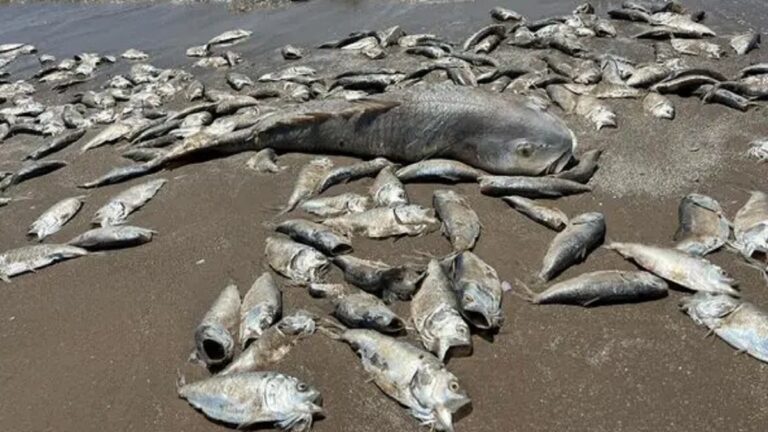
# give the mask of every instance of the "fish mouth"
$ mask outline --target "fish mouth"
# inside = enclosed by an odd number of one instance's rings
[[[396,334],[402,332],[405,328],[405,323],[401,318],[397,317],[393,317],[389,322],[382,326],[381,330],[388,333]]]
[[[545,170],[545,174],[556,174],[562,172],[568,164],[572,161],[573,157],[573,152],[566,151],[557,159],[550,164]]]
[[[217,341],[212,339],[205,339],[202,344],[204,352],[207,358],[215,362],[220,362],[226,359],[226,351],[223,345]]]
[[[492,328],[492,322],[483,314],[479,312],[473,311],[465,310],[464,313],[465,318],[475,327],[481,329],[486,330]]]
[[[347,254],[351,253],[353,249],[351,245],[345,244],[338,244],[334,246],[328,251],[333,255],[340,255]]]

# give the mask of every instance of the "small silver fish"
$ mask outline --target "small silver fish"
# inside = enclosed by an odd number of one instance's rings
[[[50,244],[41,244],[39,245],[26,246],[0,253],[0,280],[10,283],[10,278],[27,272],[33,272],[39,269],[62,261],[87,255],[88,251],[84,249],[68,245]]]
[[[533,198],[556,198],[564,196],[583,193],[591,191],[591,187],[574,181],[555,177],[536,177],[514,176],[484,176],[479,179],[481,193],[492,196],[502,196],[515,195]]]
[[[236,346],[235,341],[235,331],[237,330],[238,314],[240,307],[240,297],[237,286],[230,284],[223,289],[196,329],[194,338],[196,347],[193,357],[209,367],[215,367],[223,365],[231,361],[234,355]]]
[[[39,241],[41,241],[51,235],[61,230],[64,225],[76,215],[83,205],[82,199],[85,198],[81,196],[64,199],[58,202],[48,209],[32,223],[28,231],[27,235]]]
[[[643,107],[646,112],[656,118],[672,120],[675,116],[675,110],[670,100],[666,97],[660,94],[652,92],[649,92],[643,100]]]
[[[568,219],[567,215],[557,208],[545,206],[537,203],[537,202],[523,197],[513,196],[507,196],[501,198],[517,211],[534,221],[556,231],[561,231],[568,225]]]
[[[758,47],[761,41],[761,37],[760,33],[754,32],[748,32],[743,34],[737,35],[731,38],[729,43],[730,45],[738,55],[745,55],[750,51]]]
[[[503,291],[501,282],[495,269],[486,263],[472,252],[465,251],[454,257],[449,263],[450,270],[449,275],[453,283],[453,288],[458,298],[462,316],[474,327],[484,330],[500,328],[504,322],[503,312],[501,308]]]
[[[409,203],[407,193],[403,185],[395,174],[391,166],[387,166],[380,170],[370,189],[369,193],[373,199],[374,204],[378,207],[400,207]]]
[[[578,98],[575,110],[576,113],[581,116],[592,122],[596,130],[599,130],[606,127],[612,128],[616,128],[616,115],[610,108],[600,102],[595,97],[583,95]]]
[[[324,255],[313,248],[284,238],[274,237],[268,237],[266,241],[265,254],[269,264],[275,271],[287,278],[297,283],[303,284],[320,281],[325,275],[329,269],[330,263]]]
[[[303,201],[299,206],[301,210],[319,217],[332,217],[356,213],[361,213],[369,209],[372,205],[371,199],[367,196],[351,193],[345,193],[335,196],[314,198]]]
[[[398,298],[402,300],[408,300],[416,290],[418,283],[423,276],[419,270],[411,266],[391,266],[383,262],[366,260],[349,255],[333,257],[333,263],[343,271],[345,281],[369,293],[380,294],[388,301]]]
[[[245,348],[252,342],[260,337],[264,331],[275,323],[280,317],[282,313],[282,293],[271,274],[266,271],[257,279],[243,298],[240,308],[240,315],[239,338],[241,347]]]
[[[319,183],[333,167],[333,163],[329,158],[321,157],[312,160],[299,171],[295,185],[286,205],[280,212],[282,214],[290,212],[303,201],[311,197],[316,193]]]
[[[412,164],[399,169],[395,174],[400,181],[405,182],[434,181],[441,181],[454,183],[463,182],[476,182],[479,177],[487,174],[482,171],[460,162],[446,159],[430,159]]]
[[[284,221],[278,224],[275,229],[277,232],[288,235],[293,240],[310,246],[327,255],[332,256],[349,253],[352,251],[351,240],[346,237],[333,232],[328,226],[301,219],[294,219]]]
[[[703,256],[716,250],[723,246],[730,237],[731,228],[722,208],[716,200],[708,196],[693,193],[686,196],[681,200],[678,210],[679,227],[673,238],[678,242],[676,248],[697,256]]]
[[[254,83],[249,77],[245,75],[240,73],[231,72],[226,75],[227,82],[234,90],[238,91],[242,90],[244,87],[248,86],[253,87]]]
[[[543,260],[542,269],[539,273],[539,278],[545,281],[550,280],[569,267],[586,259],[588,254],[603,242],[606,229],[604,214],[596,212],[582,214],[573,218],[562,232],[555,236],[551,243]]]
[[[586,307],[599,305],[652,300],[667,296],[668,287],[664,280],[650,273],[642,271],[627,272],[610,270],[588,273],[554,284],[543,292],[537,293],[530,292],[529,301],[535,304],[572,304]]]
[[[366,292],[340,284],[312,284],[309,288],[310,294],[315,297],[329,298],[334,306],[334,316],[347,326],[354,328],[366,328],[389,334],[401,333],[405,328],[405,321],[398,316],[379,298]]]
[[[110,226],[95,228],[81,234],[68,242],[68,244],[86,249],[92,251],[108,249],[116,249],[141,245],[150,242],[156,232],[152,230],[143,228],[124,225],[118,226]]]
[[[437,229],[438,221],[434,216],[434,211],[417,205],[404,205],[396,208],[386,208],[380,207],[358,213],[353,213],[326,219],[322,223],[346,235],[359,234],[374,239],[401,236],[405,235],[412,236],[422,235]]]
[[[744,257],[750,257],[756,252],[768,253],[768,194],[758,191],[752,191],[749,199],[737,213],[734,219],[733,229],[735,240],[735,245]]]
[[[472,249],[480,235],[482,225],[477,214],[470,206],[465,197],[451,190],[436,190],[433,194],[433,205],[439,218],[442,222],[443,235],[447,237],[451,243],[454,251],[458,252]]]
[[[277,163],[277,156],[274,150],[268,148],[259,151],[252,157],[246,161],[246,167],[259,173],[276,173],[285,169],[285,167],[281,166]]]
[[[365,177],[376,175],[384,168],[393,164],[385,158],[376,158],[374,159],[336,168],[330,171],[319,183],[317,192],[321,193],[334,185]]]

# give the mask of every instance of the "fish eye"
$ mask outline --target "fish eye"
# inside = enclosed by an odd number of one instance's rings
[[[467,329],[468,328],[461,326],[457,328],[456,331],[461,334],[465,334],[467,333]]]
[[[451,381],[449,384],[449,389],[453,392],[457,392],[460,390],[460,386],[458,382],[454,381]]]
[[[296,389],[300,392],[305,392],[308,390],[308,386],[304,383],[299,383],[296,385]]]
[[[475,301],[473,296],[472,296],[469,294],[465,294],[464,297],[464,302],[467,303],[472,303]]]
[[[516,146],[516,150],[515,150],[518,155],[522,157],[530,157],[533,153],[534,150],[533,146],[529,143],[525,142]]]

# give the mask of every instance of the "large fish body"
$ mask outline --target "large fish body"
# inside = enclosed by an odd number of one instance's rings
[[[571,158],[575,142],[574,135],[560,119],[551,114],[533,107],[521,99],[504,98],[480,90],[453,86],[427,86],[392,92],[383,95],[358,101],[325,100],[308,102],[295,109],[266,120],[257,138],[257,145],[281,151],[336,153],[365,158],[382,157],[405,162],[416,162],[433,157],[441,157],[460,161],[495,174],[537,175],[560,171]]]

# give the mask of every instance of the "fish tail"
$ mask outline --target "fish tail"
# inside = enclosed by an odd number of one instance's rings
[[[523,292],[515,291],[511,285],[507,282],[508,290],[510,293],[527,301],[533,303],[537,293],[534,291],[526,284],[519,279],[515,278],[515,285],[519,287]]]
[[[177,392],[183,387],[186,385],[186,379],[185,377],[179,369],[177,369],[177,377],[176,384]]]

